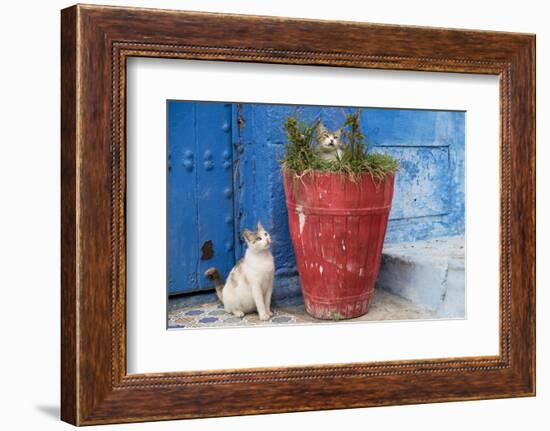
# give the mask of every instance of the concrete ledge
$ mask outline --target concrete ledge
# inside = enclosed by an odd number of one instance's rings
[[[437,317],[450,318],[465,318],[465,291],[464,236],[435,239],[410,243],[392,244],[384,246],[380,271],[377,283],[377,287],[388,291],[429,309],[435,312]]]

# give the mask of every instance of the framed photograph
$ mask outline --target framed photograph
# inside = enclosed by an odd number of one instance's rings
[[[62,10],[62,155],[62,420],[82,425],[528,396],[535,395],[535,35],[81,5]]]

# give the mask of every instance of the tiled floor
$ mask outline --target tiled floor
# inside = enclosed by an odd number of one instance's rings
[[[175,297],[169,300],[168,313],[168,328],[172,329],[181,328],[237,327],[242,326],[278,325],[323,323],[335,323],[331,321],[315,319],[306,313],[300,297],[285,301],[280,301],[272,305],[273,317],[268,321],[260,321],[257,313],[247,314],[243,318],[239,318],[225,312],[213,293],[204,293],[196,295]],[[346,322],[363,321],[432,319],[436,318],[434,313],[407,300],[380,289],[376,289],[367,314],[358,318],[346,320]]]

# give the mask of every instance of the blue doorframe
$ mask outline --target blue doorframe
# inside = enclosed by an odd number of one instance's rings
[[[167,101],[168,123],[167,180],[168,184],[167,197],[168,286],[170,294],[183,293],[213,288],[211,284],[203,275],[205,270],[211,266],[217,266],[225,275],[235,263],[235,239],[233,173],[233,135],[232,131],[233,109],[232,104],[176,101]]]

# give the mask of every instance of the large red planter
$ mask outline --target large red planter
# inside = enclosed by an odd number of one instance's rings
[[[394,177],[390,174],[381,183],[374,180],[370,174],[363,174],[355,182],[346,176],[338,173],[310,172],[296,179],[290,172],[284,172],[284,183],[290,231],[296,258],[306,310],[311,315],[320,319],[346,319],[360,316],[367,313],[380,267],[381,254],[393,195]]]

